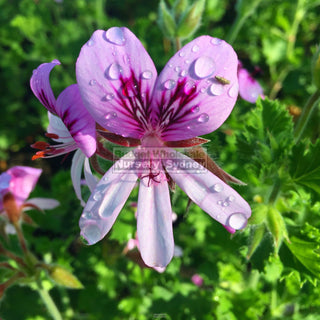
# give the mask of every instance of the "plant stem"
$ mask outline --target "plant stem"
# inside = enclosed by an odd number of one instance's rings
[[[294,135],[296,143],[300,140],[308,122],[311,114],[319,101],[320,95],[320,89],[316,89],[318,90],[312,95],[311,96],[304,107],[301,115],[296,126],[294,131]]]
[[[28,250],[25,239],[24,238],[22,231],[18,223],[18,222],[13,224],[15,228],[19,241],[20,245],[25,256],[29,255],[28,254]]]
[[[174,42],[175,46],[174,46],[175,48],[175,52],[179,51],[180,50],[182,46],[181,39],[178,37],[175,38],[175,44]]]
[[[270,195],[269,199],[269,203],[272,204],[274,203],[277,198],[278,194],[280,190],[281,182],[279,178],[276,179],[278,180],[276,180]]]
[[[47,290],[43,289],[41,283],[40,284],[38,280],[37,283],[37,290],[42,300],[46,307],[49,314],[51,315],[54,320],[61,320],[63,319],[56,305]]]

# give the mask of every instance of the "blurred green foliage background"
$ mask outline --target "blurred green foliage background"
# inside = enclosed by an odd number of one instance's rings
[[[158,0],[62,0],[0,0],[0,103],[1,107],[0,144],[0,171],[16,165],[43,167],[44,171],[33,196],[56,198],[61,202],[61,207],[43,214],[34,211],[30,213],[37,226],[24,225],[24,230],[30,247],[35,254],[48,263],[57,263],[76,275],[85,287],[79,291],[57,286],[43,273],[43,285],[48,289],[65,319],[173,319],[257,320],[262,319],[315,320],[320,314],[319,289],[320,269],[320,213],[319,190],[320,180],[319,107],[314,111],[301,141],[294,140],[294,126],[308,98],[318,90],[312,80],[312,59],[320,40],[320,0],[242,0],[238,1],[206,0],[201,24],[192,37],[185,39],[184,43],[199,35],[207,34],[230,41],[244,65],[249,71],[260,70],[256,77],[262,85],[267,99],[254,104],[239,99],[231,116],[221,128],[207,137],[212,141],[207,145],[210,154],[225,170],[249,184],[236,189],[253,206],[253,216],[248,228],[232,236],[194,204],[186,215],[187,197],[178,189],[172,196],[173,210],[179,215],[174,227],[175,242],[183,251],[182,256],[174,258],[163,274],[137,265],[137,254],[124,255],[123,250],[128,240],[135,237],[136,225],[133,208],[127,204],[137,200],[137,189],[132,195],[108,236],[99,243],[91,247],[84,245],[79,238],[78,222],[82,209],[73,192],[69,170],[71,158],[31,161],[33,151],[29,145],[43,138],[47,123],[47,111],[33,95],[28,84],[33,70],[42,63],[57,59],[63,64],[52,71],[51,82],[56,95],[67,86],[75,82],[75,63],[81,47],[96,29],[106,29],[113,26],[125,26],[131,29],[142,42],[160,71],[175,51],[173,42],[164,35],[159,25]],[[6,320],[41,320],[49,317],[31,283],[22,283],[8,289],[0,303],[0,317]],[[190,281],[193,274],[199,274],[205,280],[200,288]],[[10,234],[8,245],[19,254],[16,237]],[[0,268],[0,281],[8,275]],[[165,2],[169,11],[176,1]]]

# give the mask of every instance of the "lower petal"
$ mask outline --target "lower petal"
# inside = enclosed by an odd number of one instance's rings
[[[237,230],[242,229],[246,226],[247,221],[251,214],[251,210],[249,205],[236,191],[198,163],[183,154],[177,153],[176,159],[165,162],[165,168],[168,173],[182,190],[189,196],[189,198],[216,220],[228,228]]]
[[[174,244],[172,226],[172,211],[170,201],[168,185],[166,181],[163,181],[159,183],[155,182],[148,186],[147,179],[143,179],[140,184],[137,217],[137,225],[138,237],[141,255],[146,265],[151,267],[164,268],[172,260],[174,249]]]

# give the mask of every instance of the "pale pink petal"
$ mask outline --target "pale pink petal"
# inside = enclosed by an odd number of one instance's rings
[[[30,204],[35,206],[43,210],[53,209],[59,206],[60,204],[58,200],[47,198],[31,198],[33,199],[28,199],[27,204]],[[27,209],[33,209],[31,208],[26,207],[25,211],[29,210]]]
[[[20,166],[15,166],[6,171],[11,175],[10,185],[9,190],[13,195],[16,201],[18,207],[22,205],[25,200],[29,197],[29,195],[34,188],[43,170],[30,167]]]
[[[91,195],[87,203],[81,216],[79,224],[81,229],[81,235],[86,239],[89,244],[93,244],[99,241],[108,233],[115,221],[120,211],[124,205],[136,183],[138,176],[134,171],[126,170],[118,170],[117,161],[107,172],[102,178]],[[132,154],[124,156],[121,160],[124,161],[131,161]]]
[[[97,123],[112,132],[123,136],[135,138],[141,138],[146,128],[150,113],[149,106],[153,87],[157,76],[157,72],[151,59],[142,44],[131,31],[126,28],[113,27],[106,31],[98,30],[94,32],[90,40],[82,47],[76,66],[76,70],[77,80],[84,103],[87,108]]]
[[[84,174],[86,183],[92,193],[95,188],[97,184],[97,179],[93,174],[90,167],[89,160],[88,158],[85,158],[84,165]]]
[[[85,203],[82,197],[81,188],[81,181],[82,171],[85,159],[85,155],[83,154],[81,150],[77,150],[74,155],[72,159],[71,170],[71,176],[73,187],[77,197],[80,201],[82,206],[85,206]]]
[[[68,130],[62,121],[58,116],[54,115],[48,111],[48,114],[49,124],[47,128],[47,132],[56,135],[60,137],[57,139],[51,139],[57,142],[66,143],[74,141]]]
[[[49,63],[45,63],[41,64],[38,68],[33,71],[33,74],[30,80],[30,85],[32,90],[34,94],[39,100],[51,113],[56,114],[55,105],[56,107],[56,100],[51,87],[49,79],[50,73],[53,68],[57,65],[60,65],[60,62],[58,60],[54,60]]]
[[[172,260],[174,249],[174,244],[172,226],[172,213],[168,185],[165,180],[159,183],[155,182],[148,186],[148,179],[142,179],[140,184],[137,214],[137,230],[140,250],[142,258],[146,265],[155,268],[164,268]]]
[[[57,100],[56,106],[56,110],[57,114],[61,119],[67,128],[73,138],[79,147],[87,157],[91,157],[96,150],[96,137],[95,122],[86,109],[83,104],[78,87],[78,85],[74,84],[66,88],[59,96]]]
[[[154,124],[157,124],[162,132],[162,139],[166,141],[173,141],[187,139],[200,135],[209,133],[217,129],[226,120],[233,108],[238,95],[238,84],[237,73],[238,61],[236,53],[230,45],[223,41],[209,36],[201,36],[187,44],[170,59],[159,76],[155,85],[152,103],[153,113],[152,113]]]
[[[251,214],[251,209],[247,202],[233,189],[209,171],[193,160],[182,154],[178,153],[176,155],[176,159],[168,160],[164,162],[165,167],[168,173],[181,189],[187,194],[189,198],[206,212],[213,218],[222,224],[235,230],[242,229],[246,226],[247,221]]]
[[[247,70],[243,68],[239,68],[238,73],[239,89],[239,93],[242,99],[243,99],[251,103],[255,103],[259,96],[263,97],[263,90],[261,86],[258,81],[253,78]]]

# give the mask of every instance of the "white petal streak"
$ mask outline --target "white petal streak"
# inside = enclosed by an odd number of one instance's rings
[[[146,264],[151,267],[158,267],[165,268],[172,258],[174,249],[174,244],[172,226],[172,213],[168,185],[166,181],[162,181],[161,183],[153,182],[149,187],[147,179],[143,179],[140,184],[137,215],[137,224],[138,238],[140,246],[141,255],[145,263]]]
[[[85,207],[85,203],[82,198],[81,191],[81,178],[83,165],[85,160],[85,156],[82,151],[79,148],[75,153],[72,160],[71,171],[71,177],[73,185],[77,198],[81,201],[81,205]]]
[[[42,210],[53,209],[59,206],[61,204],[57,200],[49,198],[31,198],[33,199],[28,199],[26,203],[29,204],[33,205],[37,207]],[[31,207],[28,207],[23,211],[26,211],[34,208]]]
[[[97,185],[90,197],[85,207],[79,223],[81,230],[81,235],[87,240],[89,244],[93,244],[99,241],[108,233],[115,221],[118,215],[128,198],[138,178],[137,174],[129,170],[117,170],[117,163],[112,167],[110,168]],[[128,154],[121,159],[125,160]]]
[[[89,160],[88,158],[85,158],[84,167],[84,174],[86,183],[91,191],[92,193],[97,184],[97,179],[93,174],[90,167]]]
[[[177,159],[165,162],[165,167],[168,173],[178,185],[190,198],[194,202],[216,220],[222,224],[237,230],[245,227],[248,219],[251,214],[251,210],[248,204],[238,193],[212,173],[193,160],[183,154],[177,153]]]

